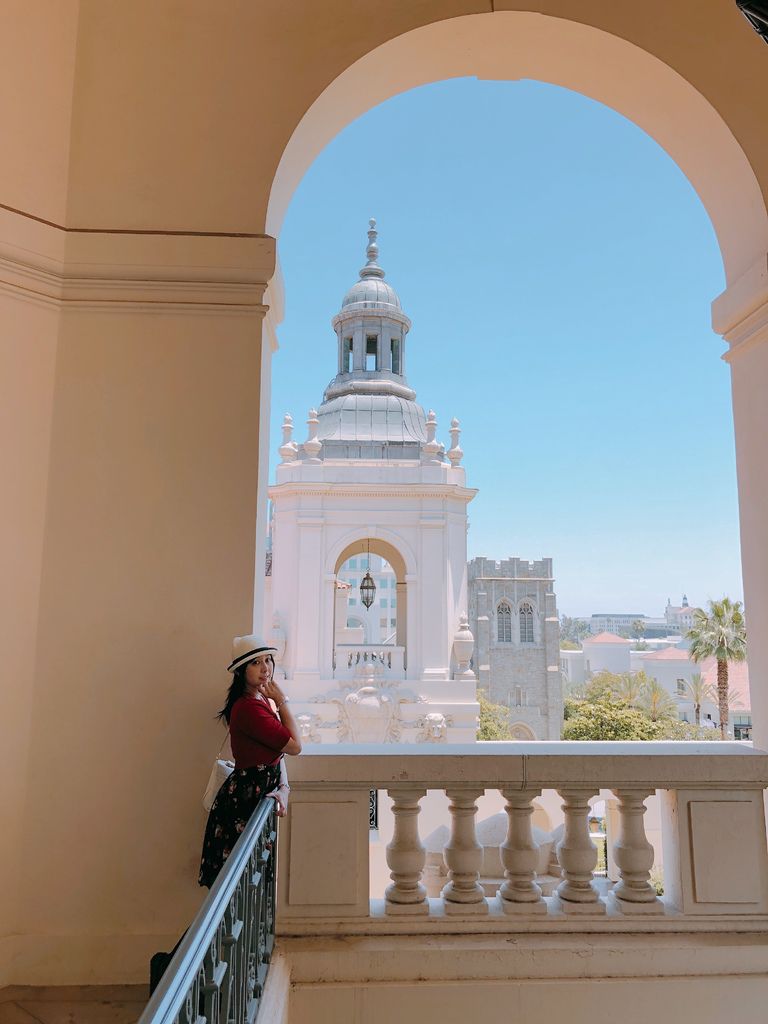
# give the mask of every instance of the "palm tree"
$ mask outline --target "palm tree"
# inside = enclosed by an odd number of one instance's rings
[[[652,722],[677,719],[677,709],[675,701],[664,687],[653,677],[645,677],[642,692],[637,702],[637,706],[644,712]]]
[[[696,726],[700,726],[701,722],[701,710],[702,704],[706,701],[714,703],[716,700],[716,694],[714,689],[711,684],[704,682],[701,673],[695,673],[690,680],[685,682],[685,690],[687,694],[687,698],[693,702],[694,708],[695,722]]]
[[[690,655],[693,661],[698,663],[708,657],[715,657],[717,664],[717,693],[721,734],[726,737],[729,716],[728,663],[746,661],[746,632],[744,618],[739,601],[733,602],[725,596],[721,601],[709,601],[709,612],[697,608],[693,614],[693,626],[686,636],[691,642]]]
[[[647,677],[644,671],[634,672],[622,673],[618,683],[615,688],[616,696],[633,706],[637,706],[643,694],[645,689],[651,680]]]

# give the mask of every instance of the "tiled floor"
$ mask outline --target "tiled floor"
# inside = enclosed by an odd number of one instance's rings
[[[35,987],[16,986],[0,990],[0,1024],[136,1024],[147,1000],[147,987],[143,985],[129,986],[76,986],[39,988]]]

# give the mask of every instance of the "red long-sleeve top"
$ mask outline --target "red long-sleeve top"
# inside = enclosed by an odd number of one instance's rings
[[[230,718],[230,737],[232,751],[237,769],[274,764],[278,759],[279,753],[291,738],[291,733],[280,721],[277,715],[266,701],[259,698],[241,697],[233,705]]]

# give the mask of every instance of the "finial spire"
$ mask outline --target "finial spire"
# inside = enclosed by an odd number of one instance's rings
[[[378,265],[377,261],[379,253],[379,248],[377,242],[378,233],[376,229],[376,222],[375,218],[370,218],[369,222],[368,239],[368,245],[366,249],[367,262],[365,267],[361,269],[360,274],[361,279],[372,277],[384,278],[385,274],[382,268]]]

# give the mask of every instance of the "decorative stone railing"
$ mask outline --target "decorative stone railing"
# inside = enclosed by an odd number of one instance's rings
[[[307,752],[292,763],[292,802],[281,840],[278,935],[413,931],[664,930],[755,930],[768,928],[768,876],[763,791],[768,785],[768,755],[735,743],[562,743],[495,743],[437,747],[414,754],[413,746],[343,747],[331,754]],[[432,789],[444,790],[449,800],[451,835],[443,853],[449,876],[440,898],[428,899],[421,879],[426,857],[418,829],[419,801]],[[537,849],[531,830],[532,801],[545,789],[556,789],[562,800],[565,831],[556,851],[563,876],[553,897],[543,897],[536,880]],[[499,851],[506,875],[495,897],[487,897],[479,881],[482,852],[475,835],[476,801],[488,789],[500,790],[505,800],[509,832]],[[610,891],[601,890],[594,882],[597,854],[588,825],[589,800],[601,791],[611,790],[617,800],[621,828],[611,850],[620,878]],[[394,834],[386,852],[392,880],[382,901],[369,899],[369,796],[371,789],[386,790],[393,802]],[[654,856],[643,826],[646,798],[655,791],[661,799],[665,895],[658,897],[649,879]]]
[[[405,648],[401,646],[379,644],[381,645],[337,644],[335,648],[335,656],[334,679],[364,679],[368,678],[403,679],[405,675],[404,663]]]
[[[273,800],[265,800],[247,824],[142,1014],[138,1024],[252,1024],[256,1021],[274,944],[276,840],[276,819]]]

